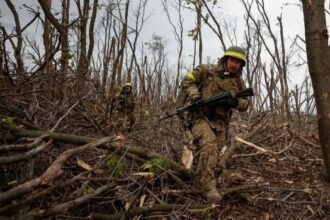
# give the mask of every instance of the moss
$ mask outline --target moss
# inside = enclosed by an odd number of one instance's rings
[[[151,172],[158,174],[160,174],[170,169],[170,164],[168,160],[161,158],[155,158],[145,162],[142,166],[142,168],[145,170],[149,170]]]
[[[123,175],[126,171],[128,167],[126,161],[120,160],[115,156],[107,160],[106,165],[106,167],[110,170],[112,170],[113,174],[113,175],[118,177],[123,176]]]

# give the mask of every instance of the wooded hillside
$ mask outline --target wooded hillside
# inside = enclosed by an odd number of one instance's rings
[[[13,29],[8,25],[9,19],[0,16],[0,219],[291,219],[327,219],[330,213],[330,160],[329,119],[330,115],[329,74],[330,47],[326,19],[330,14],[326,6],[329,1],[301,1],[297,7],[303,7],[305,23],[305,36],[296,36],[294,40],[286,37],[282,14],[276,18],[277,23],[273,23],[267,10],[267,2],[261,0],[239,1],[244,9],[241,14],[245,22],[243,42],[237,42],[237,28],[219,15],[220,1],[163,0],[159,2],[172,29],[178,47],[174,66],[167,55],[166,38],[155,33],[147,41],[141,38],[146,21],[153,18],[147,9],[149,1],[145,0],[134,1],[66,0],[59,1],[43,0],[22,4],[17,1],[5,0],[0,3],[1,14],[5,9],[11,14]],[[196,146],[190,145],[190,141],[177,116],[164,120],[159,120],[160,116],[175,110],[175,104],[181,78],[194,67],[202,63],[211,62],[203,48],[205,44],[202,28],[209,28],[219,41],[219,57],[232,44],[241,45],[247,52],[247,62],[243,75],[247,87],[253,87],[255,93],[248,111],[244,113],[234,112],[230,126],[232,142],[227,147],[216,171],[217,184],[222,200],[215,204],[209,204],[194,183],[198,153]],[[136,101],[135,115],[136,121],[131,130],[118,131],[118,116],[114,108],[116,94],[126,82],[132,83]],[[301,66],[309,69],[309,74],[300,85],[290,82],[290,73]],[[185,43],[187,34],[194,45],[190,63],[185,60]],[[186,10],[194,14],[195,27],[187,27],[184,22]],[[191,169],[182,161],[182,157],[193,159]]]

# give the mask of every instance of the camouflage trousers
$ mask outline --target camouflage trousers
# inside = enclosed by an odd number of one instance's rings
[[[226,130],[224,124],[220,127],[216,128],[212,128],[210,124],[206,119],[202,118],[198,118],[193,125],[191,131],[195,142],[197,142],[197,146],[200,153],[197,168],[197,178],[202,190],[208,191],[216,188],[216,178],[214,172],[218,163],[219,158],[221,154],[221,149],[225,142],[226,136]]]
[[[131,129],[132,125],[135,123],[135,119],[134,112],[127,112],[119,111],[117,115],[118,119],[117,124],[117,129],[122,131],[128,129],[126,128]]]

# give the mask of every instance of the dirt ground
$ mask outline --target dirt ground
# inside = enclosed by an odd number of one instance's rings
[[[157,114],[151,114],[138,121],[131,132],[120,134],[97,123],[98,114],[89,114],[81,109],[65,119],[57,131],[61,133],[95,138],[92,145],[83,144],[85,140],[74,141],[52,136],[46,136],[38,139],[26,134],[16,132],[16,138],[10,140],[8,127],[3,124],[1,129],[2,137],[0,162],[1,167],[0,200],[0,215],[2,219],[130,219],[285,219],[330,219],[330,184],[322,179],[321,172],[323,162],[317,134],[316,119],[310,116],[300,115],[285,120],[269,113],[254,113],[239,115],[235,114],[231,125],[233,144],[236,149],[227,161],[226,168],[216,170],[218,188],[223,200],[216,204],[208,204],[200,192],[195,188],[193,173],[196,166],[198,148],[193,150],[194,160],[192,172],[178,171],[175,162],[180,164],[183,147],[188,142],[176,117],[159,123]],[[94,142],[106,136],[111,137],[104,141],[105,144]],[[27,127],[14,120],[16,126]],[[39,151],[35,150],[37,146],[45,146]],[[17,139],[17,135],[30,137]],[[170,164],[164,157],[174,162]],[[23,146],[18,149],[11,146]],[[17,160],[9,160],[14,156]]]

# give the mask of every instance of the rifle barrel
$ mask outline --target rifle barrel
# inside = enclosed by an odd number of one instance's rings
[[[201,107],[208,106],[214,104],[216,104],[223,99],[227,97],[231,97],[230,93],[228,92],[224,92],[226,93],[219,94],[206,99],[201,101],[197,103],[193,103],[191,104],[178,109],[175,112],[171,113],[166,113],[166,115],[161,117],[159,120],[162,120],[187,111],[192,111],[196,109],[203,108]],[[242,90],[241,90],[236,93],[236,97],[241,98],[243,97],[254,96],[254,93],[252,88],[247,88]]]

